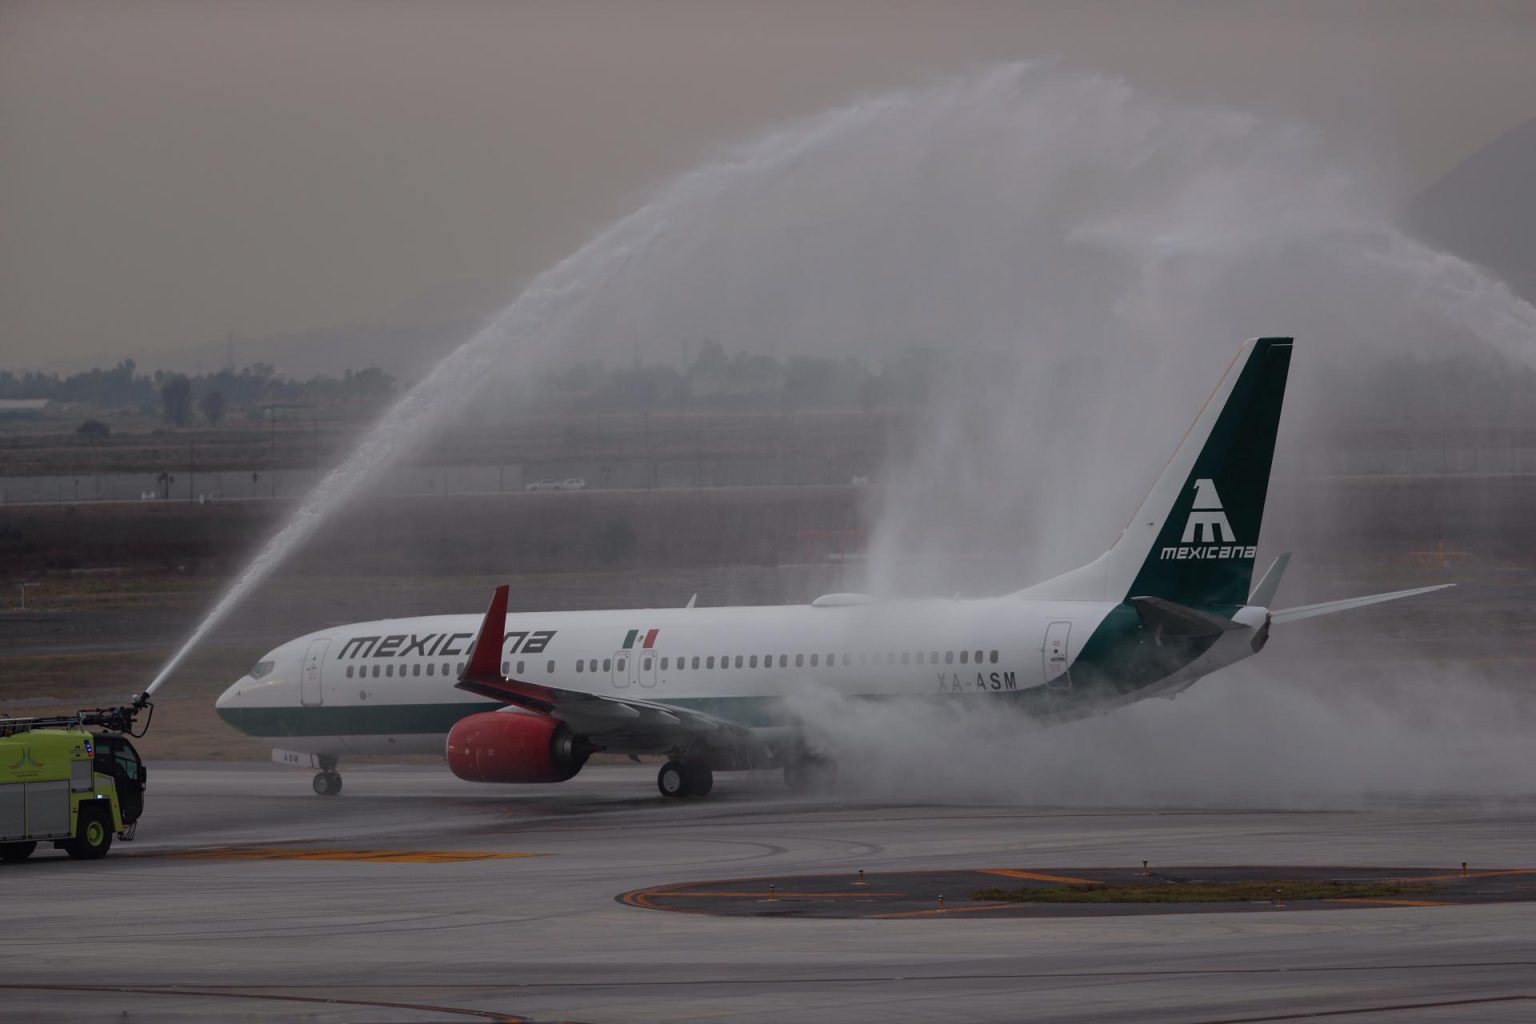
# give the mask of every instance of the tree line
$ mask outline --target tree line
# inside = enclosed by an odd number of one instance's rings
[[[208,424],[217,425],[232,406],[253,409],[278,404],[374,406],[391,398],[397,391],[396,379],[378,367],[346,372],[341,378],[319,375],[303,381],[279,374],[273,366],[261,363],[204,374],[188,375],[157,370],[152,374],[139,372],[134,360],[126,359],[109,369],[96,368],[69,375],[29,372],[0,371],[0,398],[47,400],[84,405],[104,413],[159,415],[174,426],[189,426],[199,413]]]

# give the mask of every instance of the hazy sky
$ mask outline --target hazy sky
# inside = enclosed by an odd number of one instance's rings
[[[338,327],[428,324],[478,317],[513,297],[520,285],[640,201],[670,176],[782,119],[985,62],[1052,56],[1122,77],[1150,92],[1302,118],[1320,127],[1335,146],[1378,164],[1389,187],[1407,197],[1502,132],[1536,114],[1536,3],[1447,3],[907,3],[553,2],[549,3],[73,2],[0,3],[0,366],[56,369],[131,356],[155,366],[161,355],[215,346],[230,332],[249,338]],[[245,344],[239,361],[261,358],[257,345]]]

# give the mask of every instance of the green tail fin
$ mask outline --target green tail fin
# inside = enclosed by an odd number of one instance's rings
[[[1144,505],[1138,522],[1161,524],[1124,596],[1153,596],[1193,607],[1243,605],[1248,599],[1292,348],[1292,339],[1262,338],[1250,343],[1221,384],[1227,393],[1207,431],[1198,430],[1208,417],[1203,414]],[[1184,449],[1199,444],[1196,453]]]
[[[1018,593],[1023,598],[1124,601],[1136,597],[1158,598],[1193,608],[1244,605],[1248,598],[1292,347],[1291,338],[1261,338],[1245,343],[1137,513],[1113,547],[1093,563]]]

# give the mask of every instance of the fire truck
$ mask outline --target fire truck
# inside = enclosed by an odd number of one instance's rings
[[[130,706],[80,711],[70,715],[15,718],[0,716],[0,863],[22,862],[33,853],[39,842],[50,842],[77,860],[105,857],[115,838],[131,841],[143,809],[147,770],[129,738],[144,735],[134,731],[135,714],[151,707],[142,697]]]

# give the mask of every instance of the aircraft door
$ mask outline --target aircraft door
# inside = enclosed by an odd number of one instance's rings
[[[311,642],[305,656],[301,671],[301,685],[300,692],[301,704],[305,706],[319,706],[323,704],[323,696],[321,684],[324,656],[329,643],[329,638],[320,638]]]
[[[1044,679],[1047,686],[1053,689],[1071,689],[1069,665],[1069,646],[1070,622],[1059,621],[1050,623],[1047,629],[1043,649],[1043,659]]]
[[[614,653],[612,661],[611,678],[612,686],[616,689],[626,689],[632,686],[635,680],[637,652],[630,650],[621,650]]]
[[[660,658],[654,649],[643,649],[637,653],[633,663],[637,672],[633,678],[638,685],[645,688],[654,688],[657,684]]]

